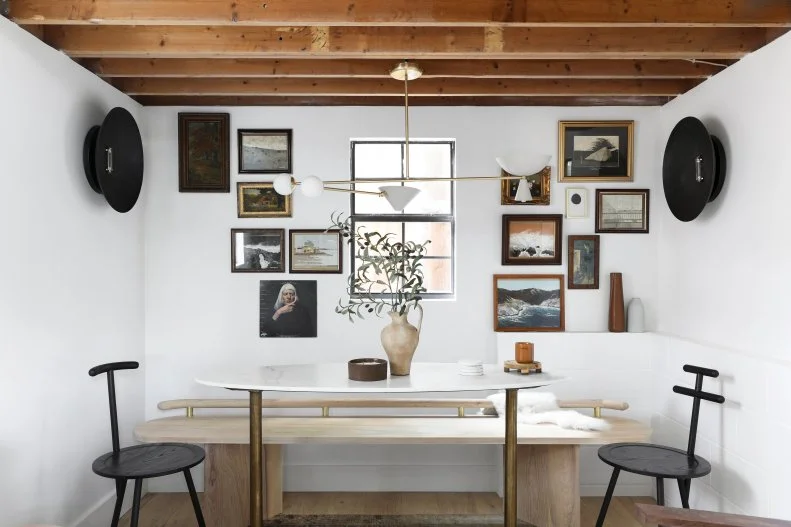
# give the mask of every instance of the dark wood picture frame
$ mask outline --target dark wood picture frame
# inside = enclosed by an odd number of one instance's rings
[[[568,258],[567,285],[568,289],[599,289],[599,261],[600,239],[600,235],[569,235],[567,252]],[[591,275],[592,282],[588,283],[582,283],[582,280],[578,281],[578,272]],[[579,247],[575,246],[576,242],[590,242]],[[589,273],[582,270],[587,267],[591,268]],[[590,248],[590,254],[587,253]]]
[[[546,167],[535,174],[530,175],[525,177],[531,185],[530,188],[531,200],[527,201],[517,201],[515,198],[520,179],[503,179],[501,182],[501,205],[550,205],[551,171],[550,167]],[[503,169],[500,174],[504,176],[511,175]]]
[[[289,272],[296,274],[300,273],[319,274],[342,274],[343,270],[343,249],[344,241],[339,230],[309,229],[289,229]],[[335,251],[336,255],[331,255],[332,265],[324,264],[311,266],[306,263],[302,263],[299,261],[308,255],[305,245],[300,246],[299,240],[295,240],[295,235],[305,235],[316,238],[327,236],[335,237],[337,243]],[[321,254],[322,248],[320,247],[310,254]],[[315,248],[315,244],[311,245]]]
[[[231,232],[231,271],[237,273],[285,273],[285,256],[287,249],[284,229],[233,228]],[[248,251],[243,249],[241,254],[237,256],[237,234],[254,238],[262,247],[271,242],[279,243],[280,250],[279,254],[273,255],[262,249],[257,250],[252,248]],[[243,263],[237,263],[240,255]],[[242,245],[247,241],[243,238]],[[267,265],[262,265],[265,261]],[[277,265],[272,266],[273,262]]]
[[[179,180],[179,192],[230,192],[230,115],[226,113],[178,113]]]
[[[650,189],[596,189],[595,220],[595,233],[649,233],[650,216],[649,212],[650,204]],[[640,209],[627,209],[621,208],[617,210],[612,210],[612,206],[605,207],[605,201],[609,198],[620,196],[631,196],[640,196]],[[623,204],[629,206],[628,202]]]
[[[237,182],[237,217],[242,218],[259,218],[292,217],[293,213],[292,202],[292,195],[283,196],[276,192],[272,182]]]
[[[561,274],[524,274],[520,275],[512,274],[496,274],[493,278],[493,309],[494,331],[499,332],[565,332],[565,292],[564,287],[565,277]],[[557,324],[549,326],[539,325],[518,325],[526,316],[537,322],[546,322],[549,317],[554,317],[543,312],[553,307],[542,305],[553,296],[546,291],[555,291],[555,289],[547,290],[541,295],[541,287],[536,287],[535,281],[544,281],[552,280],[557,282],[558,297],[557,301],[559,308]],[[506,302],[514,304],[508,311],[514,311],[514,315],[501,315],[499,290],[500,282],[505,280],[518,281],[525,281],[525,288],[521,290],[509,289]],[[541,305],[542,312],[524,314],[525,310],[523,309],[525,304],[536,306]],[[507,325],[504,320],[508,320]]]
[[[238,173],[243,174],[284,173],[292,173],[293,129],[238,129],[237,134],[238,164]],[[286,144],[286,150],[284,155],[280,155],[276,149],[274,155],[271,149],[267,149],[261,148],[262,152],[259,152],[260,157],[265,159],[268,157],[275,159],[269,159],[267,163],[262,162],[263,165],[269,164],[269,167],[263,166],[258,166],[249,160],[245,160],[245,139],[249,137],[278,137],[285,138]]]
[[[563,216],[559,214],[531,214],[529,215],[502,215],[502,232],[501,261],[502,265],[562,265],[562,232]],[[539,241],[546,233],[533,233],[529,230],[524,231],[524,247],[513,247],[511,238],[513,227],[519,223],[524,224],[534,222],[541,227],[540,231],[545,231],[544,223],[549,222],[553,225],[553,238],[550,249],[540,243],[531,244],[532,241]]]
[[[558,130],[558,181],[567,183],[580,182],[633,182],[634,146],[634,121],[559,121]]]

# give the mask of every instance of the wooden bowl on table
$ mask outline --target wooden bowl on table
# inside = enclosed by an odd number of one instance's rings
[[[373,358],[359,358],[348,361],[348,378],[351,380],[368,382],[384,380],[387,378],[388,366],[387,360]]]

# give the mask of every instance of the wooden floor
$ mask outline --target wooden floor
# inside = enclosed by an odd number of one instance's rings
[[[466,514],[498,514],[502,509],[502,501],[495,493],[285,493],[283,513],[288,514]],[[192,527],[196,525],[194,514],[188,494],[149,494],[143,497],[139,527]],[[654,503],[652,498],[615,497],[611,504],[604,527],[641,527],[635,516],[634,503]],[[581,503],[581,527],[594,527],[602,498],[582,498]],[[120,527],[129,527],[129,513],[120,521]]]

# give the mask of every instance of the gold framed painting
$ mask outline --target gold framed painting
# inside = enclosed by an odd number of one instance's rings
[[[518,179],[503,179],[501,182],[501,205],[550,205],[550,187],[551,171],[550,167],[547,167],[534,174],[522,177]],[[512,175],[502,169],[501,176],[507,176]]]
[[[559,129],[558,182],[633,182],[633,147],[634,121],[559,121]]]
[[[253,183],[241,182],[237,184],[237,209],[239,218],[285,217],[292,217],[292,195],[284,196],[279,194],[274,190],[273,183],[269,182],[259,183]]]

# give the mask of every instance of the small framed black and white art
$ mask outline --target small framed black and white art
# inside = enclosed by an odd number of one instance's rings
[[[588,192],[586,188],[572,187],[566,188],[566,202],[565,215],[567,219],[583,219],[588,217]]]

